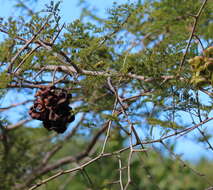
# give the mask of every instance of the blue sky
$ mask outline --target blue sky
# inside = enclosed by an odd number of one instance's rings
[[[200,155],[201,156],[206,157],[210,159],[213,159],[213,153],[209,150],[205,149],[206,145],[202,144],[197,144],[193,142],[193,139],[187,139],[183,137],[176,139],[178,143],[176,150],[177,153],[184,153],[183,158],[194,161],[198,159]],[[80,15],[81,9],[82,8],[77,6],[78,2],[78,0],[64,0],[61,5],[61,12],[62,22],[69,23],[76,19],[78,19]],[[20,12],[16,12],[18,11],[12,6],[14,5],[12,0],[0,0],[1,5],[0,8],[0,17],[2,17],[6,18],[9,16],[13,15],[16,17],[20,15]],[[91,8],[97,10],[97,14],[98,14],[104,17],[106,12],[107,8],[110,8],[113,2],[113,0],[90,0],[89,2]],[[4,99],[4,102],[0,101],[1,107],[8,105],[6,104],[8,104],[20,102],[30,97],[25,94],[16,94],[18,95],[8,96],[11,98],[7,99],[9,98]],[[45,8],[45,4],[51,3],[50,2],[50,0],[40,0],[38,4],[36,5],[31,5],[30,8],[34,10],[39,10]],[[184,122],[189,123],[189,116],[185,114],[185,116],[182,112],[182,117],[184,121]],[[202,101],[208,102],[210,100],[204,95],[202,95]],[[14,119],[14,121],[19,118],[18,116],[14,115],[14,111],[8,115],[12,114]],[[126,2],[128,2],[124,0],[117,0],[116,3]],[[197,132],[193,132],[191,136],[193,137],[197,136]],[[209,125],[213,125],[213,122],[206,124]],[[0,34],[0,39],[1,41],[2,34]],[[21,107],[20,109],[17,111],[21,111]],[[212,142],[213,145],[213,139],[211,142]],[[135,1],[131,1],[129,2],[133,2]],[[158,131],[155,132],[158,133]]]
[[[79,0],[63,0],[60,7],[61,9],[62,15],[61,13],[62,21],[63,21],[67,23],[71,22],[75,19],[78,19],[80,15],[81,9],[78,5]],[[106,13],[107,8],[110,8],[114,1],[112,0],[90,0],[89,2],[90,6],[92,9],[96,9],[98,14],[100,15],[104,15],[105,11]],[[0,0],[1,4],[0,9],[0,15],[1,17],[5,17],[13,15],[17,16],[17,11],[13,6],[14,4],[12,0]],[[45,8],[45,4],[49,4],[50,2],[50,0],[40,0],[38,4],[37,5],[33,5],[29,8],[31,8],[34,10],[40,10],[43,8]],[[117,3],[127,2],[129,1],[121,0],[116,0]],[[130,1],[133,2],[135,1]]]

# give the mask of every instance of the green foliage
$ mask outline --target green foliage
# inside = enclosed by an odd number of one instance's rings
[[[0,43],[0,101],[1,105],[11,88],[18,88],[18,95],[32,99],[35,91],[30,89],[38,88],[42,85],[50,85],[55,82],[57,87],[68,89],[73,96],[72,103],[75,108],[76,122],[69,128],[67,133],[60,135],[53,134],[43,128],[22,126],[15,130],[8,131],[4,128],[14,119],[9,117],[1,121],[0,138],[0,189],[10,190],[28,188],[39,181],[52,176],[59,171],[74,168],[100,155],[104,146],[106,155],[78,171],[62,175],[40,187],[41,190],[95,189],[100,190],[120,189],[119,176],[122,170],[122,180],[125,185],[128,181],[128,166],[131,166],[130,172],[132,181],[127,189],[134,190],[142,189],[187,190],[204,189],[208,187],[206,180],[213,181],[212,174],[213,165],[211,161],[202,160],[196,164],[187,163],[197,170],[206,174],[206,178],[197,175],[188,167],[183,166],[179,159],[171,159],[163,151],[156,149],[155,145],[147,145],[148,140],[156,140],[154,130],[165,136],[184,129],[196,121],[204,121],[209,118],[212,110],[212,92],[210,92],[213,81],[212,62],[213,4],[208,1],[203,8],[194,28],[195,16],[202,5],[202,1],[192,0],[140,0],[134,3],[130,1],[119,4],[115,2],[106,12],[106,16],[102,18],[95,11],[91,10],[87,1],[81,1],[82,11],[81,18],[70,23],[62,24],[60,5],[61,1],[56,2],[52,1],[43,9],[36,12],[28,7],[30,1],[17,1],[16,8],[29,14],[1,20],[0,28],[6,36]],[[147,153],[134,151],[131,160],[129,155],[130,144],[140,141],[132,130],[133,125],[139,137],[144,143]],[[211,134],[204,125],[200,135],[193,139],[197,142],[203,142],[210,146]],[[21,109],[17,109],[22,118],[26,119],[29,105]],[[110,86],[111,84],[117,92],[116,96]],[[173,150],[175,150],[175,142],[171,139]],[[13,67],[9,73],[8,69],[10,63]],[[201,52],[201,44],[206,50]],[[188,114],[187,121],[184,114]],[[207,102],[202,100],[207,97]],[[205,98],[201,98],[205,92]],[[79,119],[83,112],[83,118]],[[139,148],[139,144],[133,148]]]
[[[204,56],[197,56],[189,60],[189,64],[191,65],[193,74],[191,82],[197,86],[199,87],[204,86],[213,85],[213,46],[212,46],[203,51]]]
[[[1,138],[3,138],[0,145],[0,186],[1,189],[9,189],[7,190],[13,189],[12,187],[16,184],[22,182],[22,178],[25,173],[31,171],[35,165],[36,165],[40,162],[43,148],[39,146],[35,146],[35,145],[32,140],[39,136],[40,138],[41,134],[39,129],[30,129],[26,131],[26,129],[16,130],[18,131],[12,132],[8,132],[3,128],[8,124],[1,121],[1,127],[0,132]]]
[[[159,126],[167,128],[178,129],[182,129],[183,127],[178,125],[174,122],[168,121],[164,121],[154,118],[149,118],[147,119],[149,124],[155,126]]]
[[[5,89],[7,86],[10,81],[11,83],[12,77],[11,76],[4,72],[0,72],[0,88]]]
[[[176,161],[166,157],[160,156],[155,152],[149,152],[149,156],[147,159],[144,154],[145,153],[141,153],[133,156],[133,159],[131,165],[131,176],[134,182],[127,188],[131,190],[144,189],[148,189],[153,190],[157,189],[174,190],[181,190],[179,189],[189,190],[204,189],[209,186],[203,182],[202,178],[196,176],[193,172]],[[69,190],[71,186],[73,190],[90,188],[94,189],[98,189],[105,190],[112,189],[112,190],[120,188],[119,184],[115,182],[119,179],[119,171],[118,158],[114,157],[110,158],[104,158],[95,163],[94,163],[89,166],[84,170],[75,175],[70,175],[64,176],[59,179],[55,181],[50,182],[47,186],[40,189],[45,189],[49,190],[54,189],[58,189],[55,187],[64,187],[65,190]],[[203,172],[209,177],[209,181],[213,180],[212,179],[211,172],[213,167],[212,163],[204,160],[197,164],[192,166],[194,169],[198,169]],[[124,153],[122,156],[122,163],[124,167],[128,158],[128,153]],[[123,183],[127,180],[127,169],[123,167]],[[92,184],[88,180],[85,174],[88,174]]]

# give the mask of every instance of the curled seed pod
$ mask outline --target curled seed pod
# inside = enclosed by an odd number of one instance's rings
[[[70,99],[72,98],[72,94],[67,94],[67,98]]]
[[[41,89],[41,95],[40,96],[44,98],[53,94],[54,91],[51,91],[54,89],[53,85],[52,87],[48,87],[44,88]]]
[[[37,98],[34,102],[34,104],[40,104],[44,105],[44,103],[43,99],[39,98]]]
[[[44,102],[45,106],[51,106],[51,104],[55,104],[53,103],[57,101],[55,97],[52,95],[49,96],[44,99]]]
[[[213,70],[213,58],[209,58],[205,64],[205,68],[210,71],[212,72]]]
[[[212,46],[208,47],[208,48],[203,51],[205,52],[203,52],[206,57],[212,57],[213,55],[213,46]]]
[[[31,116],[34,120],[35,119],[40,120],[41,119],[41,115],[39,113],[33,112],[32,111]]]
[[[56,88],[53,86],[49,86],[51,87],[44,87],[37,91],[35,95],[37,98],[34,102],[33,106],[31,107],[29,111],[29,115],[34,119],[40,120],[43,121],[43,126],[49,130],[53,130],[59,133],[63,133],[66,130],[68,123],[74,121],[75,117],[71,113],[72,108],[70,107],[69,106],[69,101],[72,97],[70,93],[69,95],[65,89],[62,89]]]
[[[50,122],[51,121],[55,121],[59,120],[60,116],[52,110],[50,110],[49,117]]]
[[[60,99],[57,103],[57,105],[65,104],[69,103],[66,101],[69,101],[65,98]]]
[[[40,90],[38,90],[35,95],[35,97],[40,96],[42,95],[42,91]]]
[[[42,122],[43,119],[42,114],[34,111],[30,113],[30,116],[34,119],[41,120]]]
[[[49,129],[56,131],[58,133],[64,133],[66,130],[66,124],[65,126],[62,122],[62,124],[57,124],[56,126],[56,124],[51,126],[51,128]]]
[[[60,93],[59,91],[58,97],[61,98],[67,98],[67,93],[63,91],[61,91]]]
[[[47,120],[48,121],[43,121],[43,125],[46,129],[50,130],[52,125],[51,126],[51,121]]]
[[[34,103],[33,108],[35,112],[44,112],[45,110],[45,106],[43,100],[39,99],[37,99]]]

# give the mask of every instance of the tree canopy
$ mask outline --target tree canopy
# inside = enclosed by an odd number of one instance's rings
[[[191,163],[183,159],[181,155],[176,153],[176,147],[179,142],[188,139],[201,146],[212,154],[213,150],[212,139],[212,128],[213,42],[212,36],[213,32],[213,5],[210,0],[160,0],[126,1],[122,4],[114,2],[110,9],[106,9],[106,17],[100,16],[89,6],[87,1],[78,1],[82,9],[80,18],[70,23],[63,23],[62,18],[63,13],[60,8],[62,2],[52,1],[40,10],[36,11],[31,8],[31,4],[40,4],[38,0],[23,1],[17,0],[15,5],[17,10],[22,11],[19,17],[0,18],[0,33],[5,35],[0,40],[0,171],[0,189],[10,190],[21,189],[62,190],[95,189],[111,190],[109,189],[133,190],[144,189],[183,190],[209,189],[213,188],[213,163],[204,158],[197,163]],[[5,100],[10,96],[22,97],[23,102],[18,101],[6,106]],[[40,120],[44,123],[35,123],[32,119]]]

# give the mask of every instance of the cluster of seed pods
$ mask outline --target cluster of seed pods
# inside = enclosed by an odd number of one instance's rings
[[[191,65],[192,71],[192,77],[191,82],[196,85],[196,86],[201,87],[209,86],[211,84],[213,87],[213,46],[211,46],[209,47],[203,51],[203,55],[201,56],[196,56],[190,59],[189,60],[189,64]]]
[[[43,124],[46,129],[55,131],[58,133],[63,133],[67,128],[67,124],[73,121],[74,121],[75,117],[72,113],[71,111],[72,109],[69,105],[71,97],[72,97],[70,93],[69,95],[66,90],[57,88],[54,86],[46,86],[48,87],[44,87],[37,91],[35,95],[36,99],[34,102],[33,106],[30,108],[29,113],[32,118],[35,119],[43,121]]]

